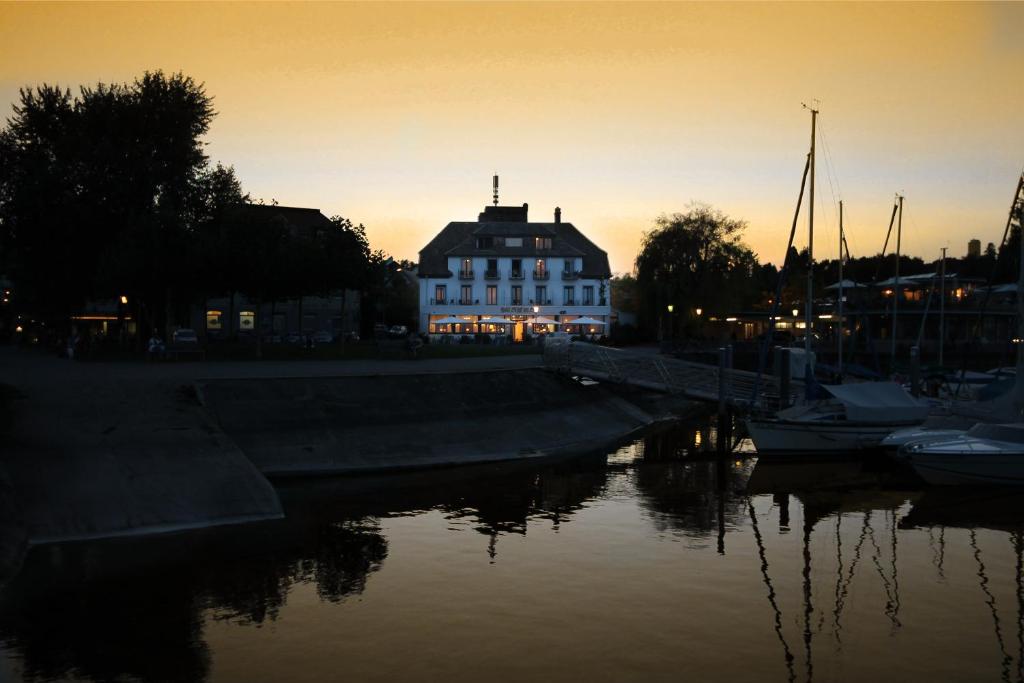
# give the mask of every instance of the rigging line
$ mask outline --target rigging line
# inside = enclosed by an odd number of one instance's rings
[[[787,272],[790,248],[792,248],[798,223],[800,209],[802,202],[810,165],[810,152],[806,158],[799,193],[787,247],[782,265],[780,269],[771,311],[769,317],[768,331],[762,343],[759,351],[758,370],[754,380],[750,402],[751,407],[754,407],[759,393],[761,379],[765,368],[768,345],[774,342],[775,321],[778,315],[781,295]]]
[[[826,177],[828,181],[833,202],[833,212],[836,220],[838,223],[838,201],[841,197],[841,191],[836,189],[839,187],[838,176],[835,171],[834,165],[831,159],[831,152],[825,136],[824,128],[819,120],[818,126],[825,158],[826,168]],[[833,176],[835,179],[835,184],[833,187]]]
[[[986,598],[986,603],[989,607],[993,620],[997,640],[1002,657],[1002,677],[1004,681],[1010,682],[1009,667],[1012,658],[1007,652],[1004,641],[994,595],[990,591],[988,585],[989,581],[986,575],[984,563],[982,562],[976,536],[976,530],[972,528],[969,533],[970,542],[978,567],[977,575],[980,580],[980,586]]]
[[[777,602],[774,588],[768,572],[768,564],[763,539],[760,532],[756,513],[751,499],[748,496],[748,510],[761,564],[762,579],[768,590],[768,600],[774,612],[774,628],[776,635],[782,646],[787,669],[789,683],[794,683],[796,676],[793,663],[795,659],[785,638],[782,627],[782,614]]]

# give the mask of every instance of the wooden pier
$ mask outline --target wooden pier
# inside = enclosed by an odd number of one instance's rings
[[[788,382],[774,375],[762,374],[759,380],[756,372],[732,369],[730,348],[719,349],[719,365],[680,360],[649,353],[634,352],[581,342],[556,341],[545,344],[543,356],[545,366],[550,370],[605,382],[623,383],[663,392],[682,395],[695,400],[715,403],[732,411],[761,413],[774,412],[787,405],[792,405],[803,392],[803,383],[795,380]],[[779,400],[783,392],[787,395],[785,401]]]

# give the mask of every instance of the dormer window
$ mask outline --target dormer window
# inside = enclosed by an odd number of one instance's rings
[[[552,241],[551,237],[534,237],[534,245],[535,249],[540,250],[550,250],[552,247]]]
[[[494,245],[494,241],[493,237],[487,236],[483,236],[481,237],[477,237],[477,249],[491,249]]]
[[[522,237],[505,237],[505,246],[510,247],[523,247],[523,241]]]

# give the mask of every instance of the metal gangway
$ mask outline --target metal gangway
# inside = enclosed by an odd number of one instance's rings
[[[587,343],[562,340],[545,341],[543,355],[545,367],[552,371],[607,382],[627,384],[662,392],[682,395],[691,399],[715,403],[745,412],[774,412],[787,405],[793,405],[804,392],[803,383],[795,380],[787,382],[776,376],[741,370],[731,368],[731,353],[720,349],[720,364],[716,365],[669,358],[650,353],[634,352]],[[788,392],[787,401],[780,401],[780,387]]]

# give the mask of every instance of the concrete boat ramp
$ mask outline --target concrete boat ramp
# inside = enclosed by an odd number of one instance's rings
[[[282,507],[268,477],[355,474],[588,452],[618,442],[690,406],[684,399],[653,396],[635,388],[584,384],[540,368],[540,356],[514,356],[428,361],[240,363],[78,363],[14,349],[1,349],[0,378],[4,406],[3,445],[0,454],[0,578],[26,545],[156,533],[282,517]]]

